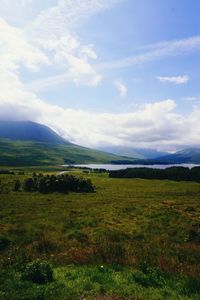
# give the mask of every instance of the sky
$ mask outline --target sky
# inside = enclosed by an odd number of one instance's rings
[[[93,148],[109,145],[151,148],[173,152],[188,147],[200,147],[200,20],[199,16],[200,0],[42,0],[0,0],[0,120],[30,120],[49,126],[71,142]]]

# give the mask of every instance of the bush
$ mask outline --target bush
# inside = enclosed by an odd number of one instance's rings
[[[135,282],[145,287],[147,287],[151,285],[149,281],[149,280],[148,276],[141,271],[138,270],[133,273],[133,278]]]
[[[192,229],[191,230],[190,229],[188,233],[188,237],[187,241],[190,242],[198,242],[196,243],[200,242],[200,234],[196,229]]]
[[[35,186],[34,182],[32,178],[27,178],[24,182],[24,191],[29,192],[34,192],[35,190]]]
[[[164,285],[165,284],[165,280],[163,275],[159,269],[157,268],[147,268],[146,270],[140,271],[138,270],[133,273],[133,277],[136,282],[141,285],[145,287],[149,287],[151,286],[156,287],[160,287]]]
[[[21,185],[20,181],[18,180],[15,181],[15,182],[13,191],[18,192],[20,191]]]
[[[36,260],[36,261],[29,263],[22,274],[22,280],[25,280],[30,281],[34,283],[43,284],[54,281],[53,280],[53,271],[51,266],[48,262]]]
[[[6,249],[10,246],[11,242],[8,238],[4,236],[0,236],[0,251],[2,251]]]

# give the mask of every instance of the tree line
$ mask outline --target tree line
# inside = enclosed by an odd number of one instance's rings
[[[159,169],[149,168],[143,167],[145,168],[128,168],[124,170],[118,170],[110,171],[109,173],[109,177],[112,178],[132,178],[151,179],[166,180],[183,181],[193,181],[200,182],[200,167],[194,167],[190,169],[186,167],[171,167],[164,169]]]
[[[90,179],[85,179],[81,177],[76,177],[72,175],[67,174],[55,175],[48,175],[38,174],[34,173],[31,178],[26,178],[23,183],[22,188],[25,192],[30,192],[51,193],[56,192],[60,193],[75,192],[86,192],[84,193],[94,192],[94,187]],[[18,191],[21,189],[21,185],[19,181],[15,181],[14,191]]]

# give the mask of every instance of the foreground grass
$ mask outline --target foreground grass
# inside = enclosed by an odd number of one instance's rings
[[[23,175],[0,175],[1,186],[0,203],[0,263],[3,269],[0,277],[1,286],[0,299],[25,299],[29,300],[54,299],[80,299],[84,296],[88,298],[103,294],[130,299],[199,299],[200,293],[200,184],[192,182],[179,182],[152,180],[126,179],[111,179],[105,174],[81,174],[92,180],[96,187],[96,192],[91,194],[57,194],[19,193],[11,192],[10,188],[16,179],[23,180],[28,174]],[[27,262],[40,258],[50,261],[54,267],[54,282],[46,285],[35,285],[21,280],[20,275]]]
[[[199,300],[199,295],[195,288],[195,282],[190,282],[190,281],[178,278],[171,278],[164,275],[153,272],[145,274],[141,271],[125,267],[93,266],[70,266],[68,267],[54,269],[54,281],[48,284],[40,285],[21,280],[20,273],[8,272],[1,273],[2,284],[0,284],[1,290],[0,295],[0,299],[4,300],[19,299],[62,300],[95,299],[100,296],[99,295],[110,296],[110,299],[135,299],[139,300],[154,299],[184,300],[188,299]]]

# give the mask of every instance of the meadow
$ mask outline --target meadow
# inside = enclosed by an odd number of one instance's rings
[[[175,300],[195,300],[200,299],[200,184],[195,182],[179,182],[164,180],[127,179],[109,178],[107,173],[97,173],[78,170],[71,172],[77,176],[82,176],[91,180],[95,187],[95,193],[54,193],[44,194],[36,192],[30,193],[22,191],[13,193],[13,187],[16,180],[22,182],[33,173],[33,169],[25,169],[23,174],[20,169],[15,171],[15,175],[0,174],[0,299],[5,300],[57,300],[102,299],[117,300],[121,299],[150,300],[164,299]],[[44,284],[35,283],[22,278],[29,262],[49,262],[53,270],[53,280]],[[34,169],[35,172],[47,172],[52,174],[59,171],[52,168],[45,170]]]

